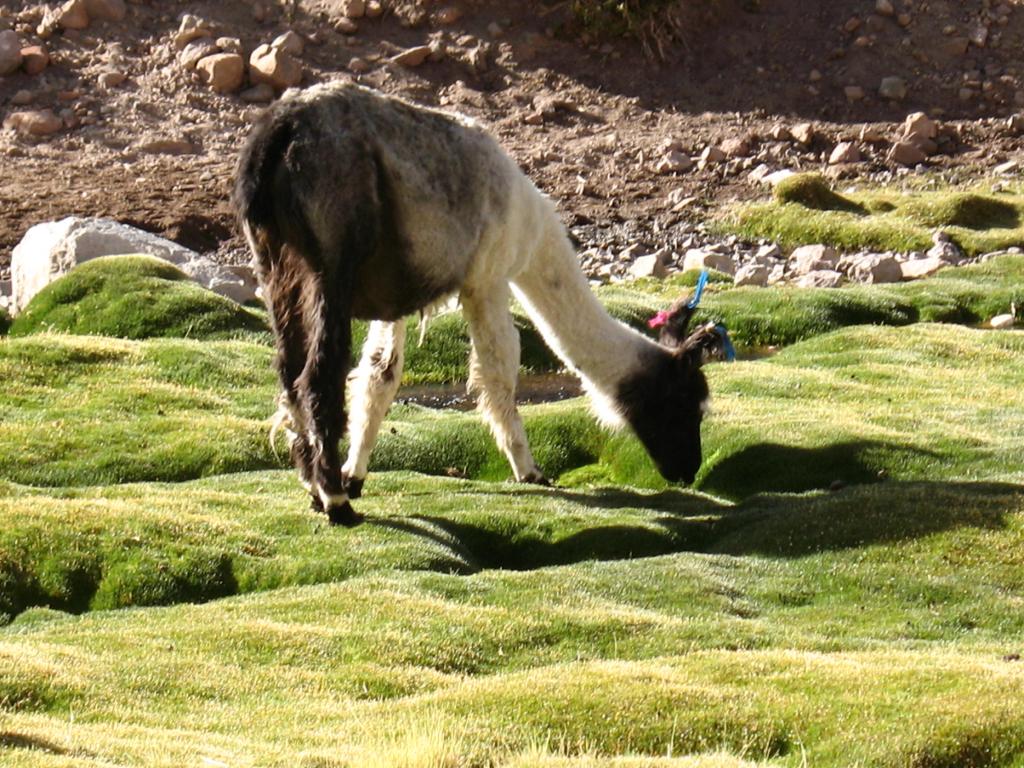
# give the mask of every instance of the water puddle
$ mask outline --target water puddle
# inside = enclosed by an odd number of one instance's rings
[[[560,401],[581,395],[582,389],[578,379],[570,374],[556,373],[520,376],[517,388],[516,399],[517,404],[531,404]],[[438,409],[472,410],[475,406],[476,399],[466,394],[466,384],[461,382],[450,384],[429,384],[405,386],[400,389],[396,399],[400,403],[412,404]]]

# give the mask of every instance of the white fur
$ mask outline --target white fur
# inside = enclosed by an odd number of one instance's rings
[[[567,366],[580,377],[600,419],[611,427],[624,425],[614,396],[621,381],[643,365],[644,356],[657,346],[653,341],[610,317],[591,290],[555,208],[494,141],[482,144],[492,167],[500,170],[501,184],[510,192],[505,209],[490,211],[490,220],[468,265],[459,297],[473,338],[468,389],[478,395],[478,407],[518,480],[536,480],[542,476],[531,454],[523,425],[514,402],[519,362],[519,339],[510,311],[510,292],[514,292],[550,347]],[[352,401],[352,447],[343,470],[348,477],[364,478],[378,427],[394,395],[393,388],[374,385],[372,375],[361,374]],[[426,228],[415,248],[419,254],[430,253],[434,259],[448,259],[448,251],[434,238],[443,237],[426,214],[414,220]],[[364,349],[362,369],[373,350],[391,342],[371,334]],[[406,205],[403,216],[412,213]]]
[[[363,349],[361,362],[351,376],[350,415],[349,427],[350,445],[348,456],[342,470],[344,476],[363,479],[367,474],[369,458],[375,444],[380,425],[398,389],[402,375],[406,329],[405,320],[390,323],[377,321],[371,323]]]

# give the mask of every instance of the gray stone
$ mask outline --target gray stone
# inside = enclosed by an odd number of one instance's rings
[[[901,101],[907,96],[907,86],[906,81],[899,77],[891,76],[882,79],[879,89],[879,95],[884,98],[896,101]]]
[[[21,43],[17,33],[12,30],[0,31],[0,76],[8,75],[18,71],[22,63]]]
[[[736,272],[734,282],[735,286],[744,286],[746,285],[762,287],[767,285],[770,273],[768,267],[756,264],[749,264],[739,268]]]
[[[690,169],[694,165],[689,156],[677,150],[671,150],[658,162],[655,168],[656,172],[660,174],[665,174],[679,172],[684,172]]]
[[[909,141],[903,140],[894,144],[890,150],[887,156],[888,161],[907,166],[914,166],[926,162],[927,156],[923,150],[916,144]]]
[[[903,278],[901,266],[894,256],[890,254],[862,254],[857,258],[851,260],[847,273],[851,278],[859,282],[871,284],[890,283],[900,282]]]
[[[803,275],[816,271],[834,269],[839,260],[839,255],[831,246],[818,244],[798,247],[790,255],[788,262],[790,272],[799,275]]]
[[[948,262],[938,258],[924,258],[905,261],[900,264],[901,273],[903,281],[919,279],[930,276],[934,274],[944,267],[951,266]]]
[[[965,256],[962,250],[951,239],[948,234],[938,231],[933,234],[933,246],[927,253],[927,258],[937,258],[949,264],[956,265],[962,262]]]
[[[730,275],[734,273],[735,267],[731,256],[701,249],[689,249],[685,254],[682,267],[684,271],[699,270],[707,268],[716,270]]]
[[[833,270],[821,269],[811,271],[799,277],[795,282],[798,287],[834,288],[840,286],[843,281],[843,276],[841,272]]]
[[[759,247],[755,254],[755,258],[759,260],[777,260],[783,258],[783,254],[780,248],[777,244],[772,243],[772,244],[763,245]]]
[[[12,313],[22,310],[39,290],[77,265],[101,256],[144,253],[167,260],[181,269],[200,285],[239,302],[250,301],[256,297],[256,280],[249,267],[225,267],[171,241],[111,220],[70,217],[60,221],[43,223],[30,228],[11,254],[12,285]]]
[[[668,274],[664,263],[658,254],[649,254],[635,259],[629,269],[629,276],[635,279],[647,277],[663,278]]]
[[[832,152],[829,158],[829,164],[833,165],[851,163],[856,163],[861,161],[861,152],[857,145],[853,142],[840,142]]]

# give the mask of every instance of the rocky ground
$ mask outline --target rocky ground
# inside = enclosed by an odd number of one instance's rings
[[[247,257],[233,225],[227,196],[236,152],[256,114],[285,87],[347,78],[424,103],[463,111],[489,125],[542,189],[557,198],[592,275],[604,277],[622,273],[643,253],[677,254],[708,244],[753,254],[761,244],[712,243],[703,226],[710,213],[731,201],[765,194],[764,178],[777,171],[819,169],[843,178],[888,182],[942,178],[954,182],[1021,173],[1024,99],[1024,3],[1016,0],[763,0],[692,23],[685,36],[655,56],[635,39],[595,38],[577,25],[566,2],[543,0],[515,3],[486,0],[225,0],[218,2],[71,0],[62,4],[0,0],[0,279],[5,279],[12,249],[32,224],[71,215],[106,216],[158,234],[226,262],[243,262]],[[905,118],[925,112],[938,128],[927,138],[907,133]]]

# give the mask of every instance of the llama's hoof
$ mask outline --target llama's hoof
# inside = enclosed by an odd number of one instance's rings
[[[361,493],[365,478],[350,478],[343,474],[342,477],[342,488],[350,499],[357,499],[361,497]]]
[[[363,522],[364,516],[356,512],[353,508],[347,501],[338,506],[332,506],[327,511],[328,519],[332,525],[341,525],[347,527],[353,527]]]
[[[534,473],[531,473],[523,478],[521,482],[531,484],[538,485],[544,487],[550,487],[552,482],[539,472]]]
[[[313,512],[319,513],[323,513],[325,510],[323,504],[321,500],[318,496],[314,494],[310,494],[310,507]]]

